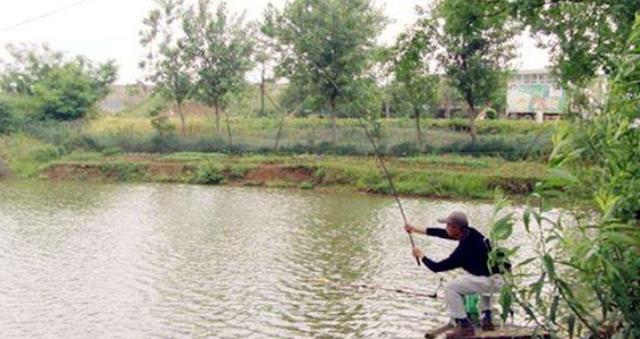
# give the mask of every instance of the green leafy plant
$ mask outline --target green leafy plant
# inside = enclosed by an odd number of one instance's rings
[[[591,338],[640,338],[640,220],[640,109],[640,17],[637,17],[625,54],[619,58],[618,72],[613,81],[607,110],[591,120],[562,130],[554,137],[555,147],[550,160],[550,175],[548,180],[539,184],[522,216],[524,228],[533,238],[534,255],[517,263],[512,273],[508,275],[501,299],[503,310],[517,304],[524,312],[527,318],[555,336],[572,338],[586,334]],[[595,209],[587,212],[571,209],[559,215],[551,210],[548,198],[563,196],[573,186],[589,186]],[[491,236],[496,247],[491,260],[498,261],[497,250],[504,250],[513,261],[518,249],[505,244],[514,221],[512,214],[498,219],[497,212]],[[578,169],[584,162],[587,158],[597,175],[586,175]],[[505,205],[500,200],[497,211]]]

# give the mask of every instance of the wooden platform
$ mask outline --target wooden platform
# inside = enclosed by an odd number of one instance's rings
[[[460,339],[531,339],[534,333],[534,329],[524,327],[506,326],[503,328],[498,328],[494,331],[489,332],[485,332],[478,328],[475,329],[475,335],[471,337],[464,337]],[[429,339],[433,339],[441,337],[444,338],[447,332],[454,327],[451,325],[445,325],[441,327],[428,332],[425,334],[425,338]],[[544,339],[548,339],[551,337],[547,334],[543,333],[536,336],[536,338]]]

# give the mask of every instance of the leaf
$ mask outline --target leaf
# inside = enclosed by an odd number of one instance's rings
[[[531,210],[529,206],[528,205],[523,214],[523,220],[525,228],[528,233],[530,232]]]
[[[525,266],[530,263],[538,259],[536,258],[538,257],[531,257],[521,262],[516,265],[516,268],[520,267]]]
[[[549,254],[545,254],[542,259],[545,270],[548,273],[550,280],[556,280],[555,267],[553,260]]]
[[[569,338],[572,339],[574,336],[575,325],[576,319],[574,315],[571,315],[567,317],[567,331],[569,335]]]
[[[512,301],[513,303],[511,290],[506,286],[505,286],[501,289],[500,298],[500,304],[502,309],[501,318],[503,322],[506,322],[510,312],[512,303]]]
[[[549,315],[549,319],[554,323],[556,322],[556,318],[558,306],[559,304],[560,296],[556,295],[557,296],[554,296],[552,303],[550,307]]]
[[[512,233],[513,229],[513,213],[509,213],[509,214],[500,219],[494,223],[491,232],[491,238],[497,240],[507,240]]]

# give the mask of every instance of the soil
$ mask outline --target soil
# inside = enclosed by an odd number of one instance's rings
[[[265,184],[269,182],[280,181],[297,183],[310,182],[314,182],[316,181],[314,177],[315,169],[303,166],[292,166],[262,165],[257,168],[250,170],[241,181],[256,184]]]

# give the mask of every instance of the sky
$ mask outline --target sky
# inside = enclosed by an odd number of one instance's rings
[[[48,43],[51,48],[75,55],[82,55],[101,62],[114,58],[120,67],[118,84],[135,83],[142,75],[137,65],[145,52],[140,45],[138,33],[142,27],[142,20],[154,6],[154,0],[0,0],[0,58],[4,60],[7,56],[5,47],[7,43],[27,43],[31,44]],[[430,0],[375,0],[392,22],[387,27],[379,39],[381,43],[389,44],[393,42],[396,36],[416,20],[415,5],[426,3]],[[518,38],[518,56],[514,65],[516,69],[539,69],[547,66],[549,57],[547,52],[536,47],[533,39],[523,35]],[[231,11],[238,12],[246,11],[246,18],[253,21],[260,18],[269,1],[280,8],[286,0],[228,0],[228,6]]]

